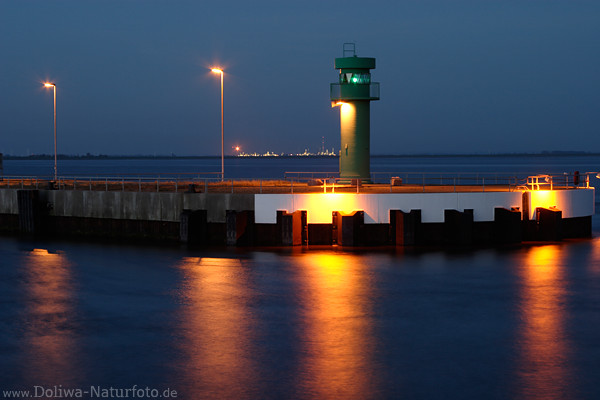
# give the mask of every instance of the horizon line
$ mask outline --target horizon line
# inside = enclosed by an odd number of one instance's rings
[[[584,155],[589,156],[600,155],[600,152],[578,151],[542,151],[538,152],[506,152],[484,153],[430,153],[372,154],[370,156],[375,158],[392,157],[484,157],[490,156],[492,157],[501,156],[563,156]],[[220,158],[222,155],[187,155],[165,154],[93,154],[87,153],[85,154],[58,154],[58,158],[63,159],[87,159],[110,158],[166,159],[193,159]],[[337,158],[339,155],[303,154],[282,153],[275,155],[225,155],[226,158],[276,158],[280,157],[287,158]],[[39,154],[22,155],[4,154],[0,153],[0,157],[7,159],[40,159],[53,158],[54,154],[47,154],[43,153]]]

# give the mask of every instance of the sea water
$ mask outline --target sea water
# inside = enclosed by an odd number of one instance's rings
[[[116,398],[176,398],[350,399],[481,398],[563,399],[598,398],[600,394],[600,230],[594,218],[594,238],[542,244],[454,251],[450,250],[410,251],[389,248],[357,251],[328,248],[188,250],[184,248],[5,238],[0,238],[0,389],[4,398],[100,398],[102,394]],[[407,160],[379,159],[382,171],[470,172],[475,170],[544,173],[578,170],[592,172],[596,158],[567,157],[556,160],[441,158]],[[270,160],[240,161],[243,167],[267,168]],[[308,165],[288,165],[277,159],[274,168],[279,172]],[[151,172],[172,168],[158,163]],[[101,168],[115,168],[113,159]],[[5,160],[5,170],[15,167]]]

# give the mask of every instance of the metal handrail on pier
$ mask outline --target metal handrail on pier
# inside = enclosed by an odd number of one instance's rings
[[[598,177],[598,173],[594,172],[587,172],[582,174],[577,171],[573,173],[553,174],[547,174],[535,175],[527,177],[526,188],[529,190],[548,190],[565,189],[575,187],[581,187],[590,188],[590,174]]]
[[[521,178],[514,176],[484,173],[420,173],[414,172],[401,174],[385,172],[373,173],[372,183],[363,183],[356,179],[350,184],[341,182],[337,173],[327,172],[286,172],[283,179],[231,179],[221,180],[220,173],[210,174],[177,174],[93,177],[85,176],[59,176],[56,181],[52,177],[12,176],[0,177],[0,189],[40,189],[106,191],[165,192],[216,193],[312,193],[325,192],[348,193],[370,193],[451,192],[545,190],[543,189],[558,190],[582,188],[590,188],[590,175],[596,176],[596,172],[547,175],[537,175]]]

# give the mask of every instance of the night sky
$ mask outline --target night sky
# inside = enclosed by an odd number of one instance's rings
[[[600,1],[461,0],[413,1],[211,1],[16,1],[0,0],[0,153],[19,155],[53,153],[52,91],[41,84],[47,79],[57,84],[59,153],[215,155],[220,154],[220,78],[208,69],[217,65],[225,69],[225,149],[237,144],[245,151],[303,152],[318,151],[325,136],[325,147],[339,149],[339,109],[329,106],[329,83],[338,81],[333,58],[342,56],[343,42],[355,42],[358,56],[377,58],[377,68],[371,72],[373,80],[381,83],[381,100],[371,104],[371,154],[534,152],[564,150],[600,152]]]

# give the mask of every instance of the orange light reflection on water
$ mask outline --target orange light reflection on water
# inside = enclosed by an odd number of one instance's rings
[[[304,287],[300,291],[303,313],[303,320],[301,338],[302,354],[299,364],[300,387],[297,389],[310,398],[328,399],[343,398],[363,398],[373,395],[372,389],[376,386],[370,373],[372,369],[374,349],[370,306],[372,294],[368,276],[364,271],[364,265],[358,264],[358,257],[349,257],[338,254],[312,254],[301,255],[297,273]]]
[[[27,368],[26,375],[33,385],[53,385],[58,383],[68,385],[77,379],[78,371],[74,364],[78,353],[74,311],[75,313],[71,265],[63,254],[50,253],[45,249],[34,249],[26,255],[25,264],[25,283],[24,287],[27,321],[24,335],[26,346]]]
[[[179,373],[188,388],[194,388],[204,395],[209,394],[211,398],[248,398],[256,381],[252,356],[257,351],[254,347],[253,317],[248,307],[251,291],[246,270],[238,259],[218,258],[187,258],[179,265],[185,276],[185,286],[180,297],[185,304],[179,330],[183,336],[183,351],[187,359]],[[185,393],[192,398],[195,393]]]
[[[522,397],[530,399],[565,399],[569,385],[569,344],[565,334],[565,286],[564,265],[561,259],[564,250],[554,244],[530,248],[526,258],[526,263],[521,270],[521,299],[520,310],[522,325],[519,336],[520,358],[518,366],[523,390]]]
[[[592,255],[591,259],[592,261],[587,263],[587,267],[590,272],[595,275],[600,275],[600,238],[594,238],[592,241]]]

